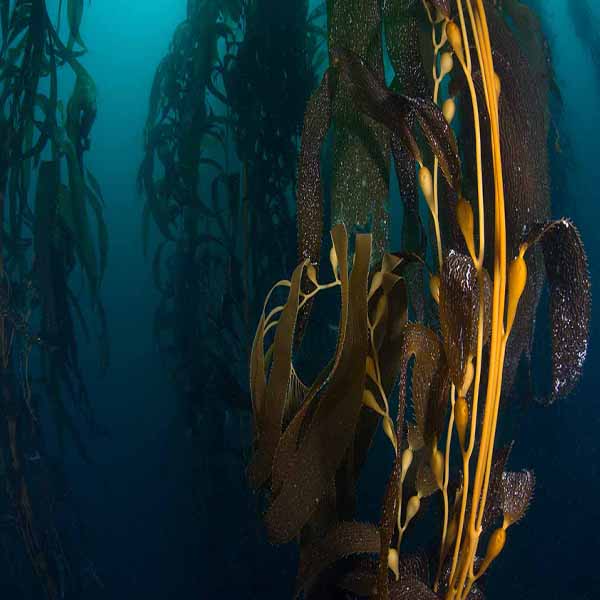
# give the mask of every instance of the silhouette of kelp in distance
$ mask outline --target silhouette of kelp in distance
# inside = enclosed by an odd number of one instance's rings
[[[191,432],[194,506],[202,523],[223,509],[223,494],[238,500],[249,493],[241,476],[233,482],[223,464],[242,473],[250,442],[248,433],[249,405],[245,383],[254,322],[261,311],[263,298],[274,274],[285,275],[295,263],[295,252],[285,244],[295,228],[293,209],[297,154],[306,102],[315,84],[313,72],[320,37],[315,24],[320,12],[308,10],[308,2],[281,3],[275,0],[227,1],[188,2],[186,18],[174,31],[169,50],[158,66],[151,91],[145,134],[145,155],[138,174],[138,185],[144,197],[143,230],[144,251],[148,251],[150,224],[157,226],[160,236],[153,260],[154,281],[162,299],[155,313],[154,336]],[[226,429],[237,428],[239,422],[243,439],[232,440]],[[257,559],[254,543],[248,542],[249,563]],[[239,522],[251,522],[251,513],[238,512]],[[207,534],[219,537],[213,544],[220,544],[224,535],[211,528]],[[256,578],[257,568],[248,565]],[[259,121],[257,115],[269,115]]]
[[[52,23],[44,0],[33,2],[3,2],[0,6],[1,45],[0,50],[0,197],[2,201],[0,239],[0,379],[2,383],[0,410],[3,425],[0,430],[1,504],[24,545],[25,554],[47,597],[56,599],[79,588],[75,556],[67,556],[68,538],[57,526],[59,507],[43,444],[43,432],[38,416],[41,402],[47,402],[61,447],[70,438],[84,459],[89,460],[78,425],[68,409],[67,400],[71,398],[95,431],[96,424],[79,365],[76,326],[89,338],[89,326],[70,282],[78,269],[84,275],[97,321],[103,366],[108,362],[107,330],[99,292],[107,255],[108,237],[102,214],[103,202],[99,184],[84,166],[84,153],[88,148],[96,111],[95,83],[78,60],[86,50],[79,33],[83,12],[83,1],[67,3],[68,41],[60,40],[60,7],[56,28]],[[60,96],[59,71],[69,67],[75,76],[75,85],[65,108]],[[8,565],[21,565],[13,544],[9,545],[14,560],[4,562],[6,577],[20,578]],[[31,349],[39,348],[41,373],[29,373]],[[95,217],[97,233],[93,234],[89,210]],[[16,580],[17,587],[31,584]]]
[[[251,336],[249,318],[259,313],[274,268],[284,273],[293,265],[293,253],[270,241],[286,239],[294,225],[290,197],[295,180],[296,141],[301,131],[305,101],[313,85],[310,58],[316,51],[312,23],[315,15],[309,15],[305,3],[285,8],[269,0],[229,2],[210,0],[189,3],[187,18],[176,28],[169,51],[155,72],[145,133],[145,155],[138,174],[138,185],[145,198],[143,221],[144,249],[147,253],[150,222],[156,225],[162,237],[153,258],[154,283],[163,296],[155,318],[155,337],[179,388],[193,389],[192,395],[206,393],[206,372],[213,372],[219,384],[237,379],[236,370],[245,371]],[[281,73],[278,95],[262,84],[275,72]],[[287,35],[288,51],[275,57],[269,49]],[[271,6],[275,4],[284,24],[270,28]],[[246,405],[241,387],[230,398],[236,409]],[[274,116],[275,96],[286,98],[287,109]],[[271,120],[259,129],[255,117],[256,113],[273,114]],[[257,244],[273,249],[268,258],[254,250]],[[222,349],[212,342],[223,338]],[[197,360],[205,360],[200,370]],[[197,373],[197,381],[187,381]]]
[[[391,91],[381,75],[352,47],[330,45],[330,66],[307,108],[299,165],[298,203],[300,263],[289,280],[279,281],[267,296],[253,343],[250,378],[255,440],[248,476],[253,488],[267,490],[266,529],[274,544],[297,540],[301,548],[295,596],[329,598],[349,592],[357,597],[460,600],[484,598],[481,581],[505,546],[508,531],[527,511],[536,484],[532,470],[507,471],[511,443],[502,448],[497,433],[517,366],[530,353],[533,321],[544,280],[548,280],[552,346],[551,402],[571,392],[580,376],[587,352],[590,312],[590,287],[586,257],[578,231],[569,219],[548,220],[550,196],[547,183],[547,86],[531,66],[500,11],[484,0],[435,1],[431,2],[388,2],[381,16],[397,77]],[[322,215],[320,148],[341,95],[372,122],[384,125],[397,163],[411,157],[418,187],[430,215],[432,237],[426,257],[404,252],[373,256],[373,235],[357,234],[351,253],[347,231],[357,223],[341,221],[331,230],[330,270],[318,275]],[[293,364],[300,323],[313,297],[332,288],[340,293],[340,312],[336,353],[312,383],[302,382]],[[355,485],[380,422],[394,457],[377,524],[355,522]],[[401,544],[427,505],[422,499],[437,496],[442,506],[434,551],[406,555]],[[429,273],[428,299],[434,313],[427,323],[409,321],[409,302],[419,281],[410,275],[413,266]],[[361,9],[330,2],[330,27],[337,10],[361,23]],[[430,50],[421,54],[412,44],[423,25],[431,31]],[[399,173],[410,191],[410,169]],[[273,302],[283,290],[288,292],[283,304]]]

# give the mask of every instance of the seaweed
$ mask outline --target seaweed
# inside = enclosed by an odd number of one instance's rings
[[[157,67],[150,95],[145,132],[144,158],[138,173],[138,186],[144,198],[142,238],[145,253],[150,252],[152,223],[160,235],[152,261],[154,280],[161,297],[155,315],[154,336],[176,395],[189,421],[193,456],[194,481],[193,492],[198,514],[207,516],[222,508],[219,495],[207,493],[204,480],[219,482],[234,495],[240,490],[229,480],[218,462],[226,459],[236,469],[243,470],[243,455],[250,451],[251,438],[245,434],[241,440],[226,439],[226,424],[246,420],[250,409],[246,383],[253,322],[261,310],[263,295],[274,273],[286,274],[294,261],[285,244],[294,229],[294,193],[297,178],[296,158],[305,106],[311,90],[323,40],[319,8],[309,13],[308,2],[282,3],[271,0],[188,1],[186,19],[176,27],[168,52]]]
[[[523,518],[532,500],[536,480],[531,470],[506,471],[511,444],[501,447],[499,422],[512,410],[509,394],[526,394],[514,375],[522,358],[530,359],[537,309],[545,281],[549,285],[552,346],[551,402],[573,391],[581,377],[588,350],[591,296],[586,254],[579,233],[569,219],[550,220],[548,141],[553,77],[538,17],[519,2],[424,2],[396,0],[384,4],[328,2],[329,67],[307,105],[299,161],[297,212],[299,262],[289,279],[280,279],[266,296],[249,359],[255,445],[248,471],[250,486],[264,493],[266,534],[273,543],[298,542],[300,559],[295,592],[307,599],[350,595],[373,598],[472,600],[484,598],[486,572],[506,547],[510,528]],[[297,370],[305,326],[315,317],[314,298],[331,290],[340,293],[336,350],[309,382]],[[387,452],[392,452],[376,523],[357,520],[357,482],[366,463],[383,460],[375,435],[380,425]],[[391,253],[387,239],[389,219],[378,211],[385,200],[390,154],[394,155],[403,201],[403,249]],[[419,547],[432,549],[415,557],[406,553],[405,539],[432,525],[422,516],[437,502],[440,527],[419,541]],[[333,277],[320,265],[322,228],[329,203],[333,222],[329,260]],[[382,62],[384,40],[396,74],[390,87],[384,82]],[[333,131],[333,166],[328,172],[321,155],[329,129]],[[425,231],[420,214],[421,198],[429,212],[429,232]],[[333,182],[331,198],[322,192],[329,175]]]
[[[8,473],[2,476],[3,492],[10,499],[14,510],[15,525],[36,578],[48,598],[59,598],[77,584],[77,575],[68,570],[69,559],[64,554],[64,532],[57,527],[56,500],[50,482],[39,487],[31,469],[26,468],[28,454],[38,456],[40,481],[50,480],[38,416],[42,399],[48,405],[61,446],[70,441],[86,461],[91,461],[80,427],[67,407],[69,398],[84,416],[93,434],[99,431],[79,364],[77,324],[85,334],[88,330],[88,317],[72,287],[74,275],[79,270],[85,278],[92,311],[98,318],[99,339],[105,368],[108,362],[107,328],[100,296],[101,279],[107,262],[108,234],[102,213],[103,202],[99,184],[84,166],[84,153],[88,150],[97,108],[94,81],[78,60],[86,50],[79,31],[83,14],[83,2],[68,2],[69,41],[65,44],[50,19],[45,1],[17,2],[1,6],[2,42],[0,53],[0,122],[2,130],[2,158],[0,162],[0,196],[2,200],[0,240],[0,277],[2,281],[1,347],[2,351],[2,397],[0,405],[3,426],[0,450]],[[69,98],[66,116],[63,112],[59,74],[66,67],[76,75],[76,84]],[[40,372],[30,373],[30,357],[33,350],[40,351]],[[92,207],[98,234],[93,234],[88,205]]]

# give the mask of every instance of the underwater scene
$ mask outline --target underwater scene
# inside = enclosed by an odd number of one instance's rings
[[[0,0],[0,600],[251,600],[600,600],[600,377],[599,332],[591,307],[592,287],[600,275],[600,0]]]

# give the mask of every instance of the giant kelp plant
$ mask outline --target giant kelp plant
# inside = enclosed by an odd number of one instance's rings
[[[294,251],[286,243],[295,228],[293,193],[296,180],[296,163],[305,105],[314,84],[317,53],[323,37],[317,25],[322,11],[308,12],[308,1],[285,3],[268,0],[201,0],[187,3],[186,19],[176,28],[168,52],[158,66],[151,91],[145,134],[145,153],[137,181],[145,199],[143,222],[144,247],[148,249],[151,222],[158,228],[160,240],[153,259],[155,282],[162,299],[156,312],[154,334],[181,403],[192,438],[196,505],[204,521],[223,509],[224,490],[234,490],[226,496],[234,498],[241,494],[242,451],[247,450],[250,440],[245,423],[249,408],[244,383],[252,336],[252,324],[258,316],[273,273],[286,274],[295,261]],[[232,427],[236,434],[227,436],[226,427]],[[246,513],[238,517],[243,527]]]
[[[329,67],[307,107],[300,156],[297,200],[300,265],[268,293],[254,340],[250,364],[250,383],[254,421],[254,451],[248,474],[253,488],[266,490],[265,524],[272,543],[297,541],[301,549],[295,595],[310,598],[363,597],[407,600],[484,598],[484,576],[508,543],[509,529],[525,515],[536,483],[532,470],[506,470],[512,443],[502,439],[501,424],[511,410],[511,397],[521,394],[519,371],[530,362],[536,314],[545,282],[548,288],[551,331],[551,382],[545,401],[552,402],[574,390],[588,352],[590,289],[585,252],[578,231],[569,219],[551,220],[548,157],[550,83],[543,38],[527,28],[538,22],[523,3],[478,0],[370,0],[358,2],[328,0]],[[337,348],[315,380],[305,382],[294,361],[315,297],[331,290],[339,292],[340,303]],[[377,523],[357,522],[357,480],[366,463],[383,458],[372,448],[380,424],[392,458]],[[328,131],[333,130],[332,241],[327,268],[319,268],[323,230],[322,147]],[[403,249],[391,253],[387,239],[387,185],[393,156],[404,208]],[[390,88],[384,80],[384,51],[389,56],[395,76]],[[430,227],[422,225],[420,203],[428,210]],[[352,244],[348,233],[367,226],[372,233],[357,233]],[[437,501],[439,512],[427,511]]]
[[[67,555],[67,541],[56,524],[61,505],[44,446],[44,434],[39,417],[41,409],[52,415],[60,445],[70,438],[84,457],[88,458],[76,420],[67,407],[72,400],[90,424],[95,424],[79,364],[76,330],[79,324],[85,333],[89,329],[74,286],[76,272],[84,274],[97,322],[104,363],[107,359],[106,327],[99,292],[106,261],[107,234],[102,215],[102,195],[94,176],[85,169],[84,160],[97,110],[94,82],[79,60],[85,49],[79,31],[83,14],[83,0],[65,2],[65,15],[59,5],[56,26],[52,22],[45,0],[17,0],[0,2],[1,41],[0,54],[0,306],[0,489],[0,510],[5,517],[0,534],[6,554],[2,554],[2,584],[42,586],[48,598],[66,597],[80,584],[76,566]],[[65,108],[61,98],[60,73],[69,68],[76,80]],[[22,571],[21,553],[26,556],[37,578],[31,578]],[[69,34],[65,42],[60,35],[60,21],[65,16]],[[16,552],[15,535],[19,535],[24,552]],[[90,210],[97,224],[97,234],[93,231]],[[35,348],[39,349],[39,359],[31,354]]]

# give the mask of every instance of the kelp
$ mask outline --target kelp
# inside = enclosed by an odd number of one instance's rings
[[[57,527],[50,483],[38,488],[33,469],[25,468],[28,455],[36,454],[40,460],[39,479],[51,479],[46,467],[41,430],[38,421],[42,401],[47,404],[61,447],[70,441],[85,460],[90,460],[77,420],[67,407],[68,398],[82,412],[93,433],[99,432],[79,364],[77,330],[88,332],[87,314],[72,286],[75,273],[80,270],[86,282],[92,311],[97,318],[102,367],[108,366],[107,325],[100,297],[101,279],[107,263],[108,233],[103,217],[103,202],[99,184],[84,166],[84,153],[88,150],[97,108],[94,81],[78,60],[85,49],[80,33],[84,2],[68,1],[68,41],[65,45],[50,18],[45,1],[29,2],[18,1],[1,5],[2,43],[0,50],[0,120],[3,138],[0,165],[0,196],[2,200],[1,257],[0,274],[6,293],[6,312],[2,312],[2,422],[7,425],[0,450],[6,462],[10,456],[10,477],[3,478],[4,492],[12,498],[17,528],[33,570],[48,598],[59,598],[78,585],[76,574],[68,571],[68,561],[63,552],[64,532]],[[64,111],[59,76],[67,68],[75,74],[76,82]],[[29,373],[31,349],[40,351],[40,372]]]
[[[338,79],[344,87],[358,110],[385,126],[396,135],[415,161],[422,163],[423,159],[415,137],[410,128],[410,123],[418,123],[422,133],[440,163],[440,167],[453,188],[460,188],[460,166],[457,147],[454,134],[444,117],[440,108],[427,98],[412,98],[391,92],[362,62],[359,57],[350,51],[334,48],[331,52],[331,61]]]
[[[239,13],[240,3],[188,2],[186,18],[176,29],[168,52],[157,68],[151,90],[145,132],[145,155],[138,173],[138,185],[145,198],[143,225],[144,252],[148,253],[150,224],[154,223],[163,239],[154,254],[153,263],[154,279],[162,297],[155,315],[155,337],[178,389],[192,389],[191,397],[204,385],[210,359],[202,345],[210,336],[207,329],[213,325],[207,315],[215,320],[216,329],[227,327],[226,322],[220,323],[219,312],[225,311],[235,278],[234,263],[227,267],[234,238],[229,227],[235,227],[240,211],[229,215],[229,207],[238,207],[240,192],[240,173],[227,168],[216,154],[225,149],[229,120],[214,111],[222,95],[222,66],[217,47],[223,42],[228,50],[235,43],[234,32],[228,23],[232,16]],[[194,356],[202,356],[206,363],[195,376],[192,371]],[[227,320],[237,319],[239,304],[230,303],[236,313]],[[227,288],[222,296],[217,290],[221,284]],[[223,203],[227,208],[227,215],[222,217]]]
[[[222,468],[223,459],[242,470],[242,456],[233,457],[231,448],[240,446],[244,455],[252,441],[245,433],[240,440],[227,439],[225,432],[232,422],[244,422],[249,409],[245,386],[254,319],[260,312],[264,295],[274,273],[287,274],[294,262],[286,243],[294,227],[293,196],[297,180],[296,159],[306,100],[311,91],[323,36],[320,27],[322,11],[308,11],[308,1],[284,3],[267,0],[204,0],[187,2],[186,18],[175,29],[169,49],[157,68],[150,93],[144,140],[144,157],[138,172],[138,186],[144,201],[142,235],[145,255],[152,252],[153,279],[161,297],[154,318],[154,337],[178,399],[188,418],[191,437],[195,504],[199,514],[208,516],[223,508],[219,494],[209,494],[202,482],[211,479],[238,496],[239,490]],[[286,421],[278,402],[281,390],[264,401],[275,409],[265,426],[265,437],[275,438],[279,421]],[[281,385],[301,395],[302,383],[286,370],[284,359]],[[275,445],[269,443],[254,468],[256,477],[261,479]],[[159,239],[154,250],[152,236],[156,229]],[[221,546],[224,537],[214,541]]]
[[[266,532],[274,544],[296,540],[301,552],[295,592],[306,598],[334,597],[342,591],[368,598],[475,600],[485,598],[485,575],[507,544],[508,529],[522,520],[533,498],[535,478],[531,470],[507,471],[511,444],[501,447],[499,422],[511,408],[510,396],[523,393],[516,367],[531,354],[535,319],[544,284],[548,281],[552,348],[551,401],[572,392],[581,376],[589,339],[590,285],[584,248],[575,226],[566,218],[551,222],[547,144],[550,128],[549,99],[553,84],[538,18],[518,2],[419,2],[396,0],[373,12],[371,4],[328,3],[330,66],[306,107],[300,155],[297,202],[299,264],[290,280],[280,280],[267,296],[251,350],[250,377],[255,439],[248,474],[253,487],[264,491]],[[304,382],[296,366],[305,327],[316,315],[306,310],[316,296],[330,289],[340,290],[336,350],[312,382]],[[378,214],[380,177],[387,171],[369,172],[372,164],[387,165],[392,151],[404,199],[403,252],[379,254],[380,232],[387,227],[387,216],[369,226],[374,244],[370,258],[365,256],[365,233],[350,241],[346,233],[365,227],[364,214]],[[356,521],[357,482],[364,465],[373,462],[380,424],[387,453],[392,452],[376,525]],[[403,542],[417,530],[413,525],[437,500],[441,524],[420,546],[435,549],[413,562]],[[321,266],[321,234],[328,201],[334,224],[328,269]],[[328,178],[321,155],[330,128],[333,132],[332,198],[322,193]],[[385,86],[380,60],[384,38],[396,78]],[[343,198],[338,191],[368,173],[369,194],[359,189]],[[430,216],[429,236],[421,223],[419,200],[423,197]],[[353,162],[371,143],[370,161]],[[425,291],[415,267],[429,279]],[[424,519],[417,531],[429,527],[432,521]],[[274,303],[284,289],[288,299]]]
[[[524,243],[528,248],[539,242],[542,248],[546,273],[550,290],[550,302],[549,306],[552,338],[552,388],[550,402],[570,393],[581,376],[588,348],[591,305],[591,297],[589,276],[585,251],[577,228],[567,218],[533,226]]]
[[[281,242],[293,225],[289,195],[294,185],[297,139],[312,76],[311,58],[317,47],[316,34],[310,28],[316,17],[309,14],[305,3],[287,7],[273,2],[224,2],[208,0],[189,3],[187,18],[177,27],[168,53],[158,66],[151,91],[145,135],[145,156],[138,175],[139,186],[145,197],[143,236],[145,252],[152,220],[165,240],[154,258],[154,270],[163,290],[158,339],[160,348],[175,348],[175,352],[165,352],[171,370],[182,376],[198,355],[208,356],[196,340],[224,334],[228,341],[216,353],[221,355],[234,345],[237,359],[224,361],[231,364],[231,379],[239,380],[250,341],[249,318],[260,310],[259,296],[266,287],[266,273],[274,268],[284,273],[290,265]],[[252,250],[255,243],[272,249],[268,260],[258,261]],[[212,291],[201,285],[197,275],[201,272],[207,275]],[[271,115],[258,128],[257,114]],[[272,54],[271,47],[286,47],[284,54]],[[198,336],[188,324],[193,322],[204,335]],[[209,360],[200,371],[212,371]],[[278,93],[265,91],[278,83]],[[199,377],[198,386],[205,386]]]
[[[348,89],[342,84],[332,101],[333,151],[331,204],[332,208],[332,223],[344,223],[350,232],[357,227],[368,227],[374,232],[374,258],[381,258],[388,243],[387,206],[389,191],[389,150],[390,138],[383,125],[356,111]],[[384,81],[384,68],[382,48],[381,12],[378,0],[327,0],[327,28],[330,66],[334,63],[333,48],[343,48],[353,52],[360,57],[380,81]]]

